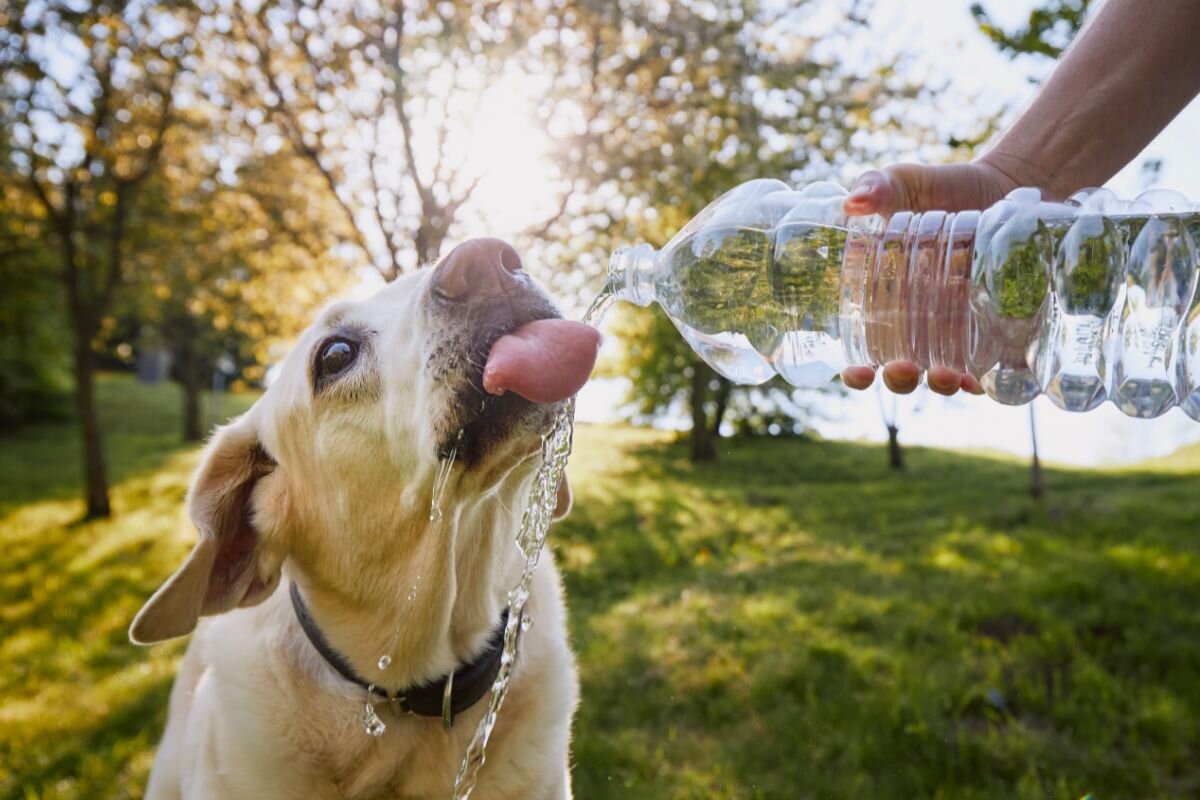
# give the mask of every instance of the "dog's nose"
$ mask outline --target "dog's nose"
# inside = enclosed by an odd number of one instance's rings
[[[502,293],[511,279],[511,275],[522,268],[518,252],[506,242],[492,238],[478,238],[464,242],[451,251],[436,268],[433,278],[433,285],[443,297],[456,301],[465,301],[474,296],[490,296]]]

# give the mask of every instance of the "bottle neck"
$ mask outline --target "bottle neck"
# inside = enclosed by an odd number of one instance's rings
[[[641,244],[636,246],[619,248],[611,256],[608,269],[607,289],[615,298],[627,301],[643,307],[649,306],[655,299],[654,276],[657,252],[654,248],[647,244]]]

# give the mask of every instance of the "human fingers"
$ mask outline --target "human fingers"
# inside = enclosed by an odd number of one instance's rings
[[[867,170],[856,180],[844,202],[844,210],[848,215],[857,216],[875,214],[886,216],[900,210],[923,211],[935,209],[949,211],[988,208],[1014,187],[1011,179],[991,165],[981,161],[967,164],[941,165],[926,165],[907,163],[890,165],[881,170]]]
[[[849,388],[857,390],[863,390],[870,387],[874,381],[875,377],[875,368],[867,366],[852,366],[846,368],[842,373],[842,382]]]
[[[908,394],[915,390],[921,381],[921,371],[916,364],[905,361],[893,361],[885,365],[883,373],[884,382],[888,389],[897,394]]]

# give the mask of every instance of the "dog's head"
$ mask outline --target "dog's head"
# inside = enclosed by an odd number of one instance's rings
[[[209,445],[189,493],[189,509],[201,537],[185,563],[148,602],[132,624],[131,637],[138,642],[152,642],[190,633],[199,617],[261,602],[273,592],[287,556],[328,563],[368,549],[393,554],[411,531],[429,529],[432,486],[439,465],[450,459],[454,465],[444,511],[490,499],[511,507],[534,467],[541,442],[565,399],[578,388],[551,376],[552,392],[520,391],[528,381],[520,357],[501,365],[503,382],[484,372],[498,340],[531,328],[539,330],[552,362],[564,346],[587,349],[586,336],[573,329],[564,332],[542,330],[561,315],[523,270],[515,249],[497,240],[479,239],[463,243],[434,268],[402,277],[366,301],[337,303],[323,312],[284,361],[277,379],[251,410],[219,431]],[[560,513],[569,505],[569,489],[560,488]]]

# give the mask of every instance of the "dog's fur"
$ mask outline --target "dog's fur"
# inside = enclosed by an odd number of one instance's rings
[[[509,276],[505,294],[452,304],[434,290],[438,271],[427,270],[400,279],[367,301],[337,304],[324,312],[284,362],[278,379],[248,413],[220,430],[209,446],[190,492],[188,507],[201,536],[187,561],[143,608],[130,633],[144,644],[194,632],[171,695],[169,718],[147,791],[149,800],[265,798],[448,798],[464,751],[488,702],[486,697],[444,730],[441,720],[398,714],[384,701],[375,705],[388,730],[378,739],[365,735],[360,722],[365,693],[336,674],[304,636],[288,599],[287,582],[296,581],[330,644],[349,659],[358,673],[392,689],[437,679],[483,651],[524,563],[513,541],[527,498],[541,438],[557,409],[510,398],[489,398],[478,388],[482,362],[496,337],[531,319],[558,315],[522,272]],[[473,798],[569,798],[568,741],[578,690],[573,658],[568,648],[560,580],[549,553],[544,552],[525,612],[532,617]],[[316,359],[331,335],[359,342],[358,358],[337,380],[313,382]],[[430,520],[432,483],[441,456],[457,445],[457,457],[436,524]],[[381,674],[375,663],[399,626],[391,667]],[[570,500],[560,489],[560,512]]]

